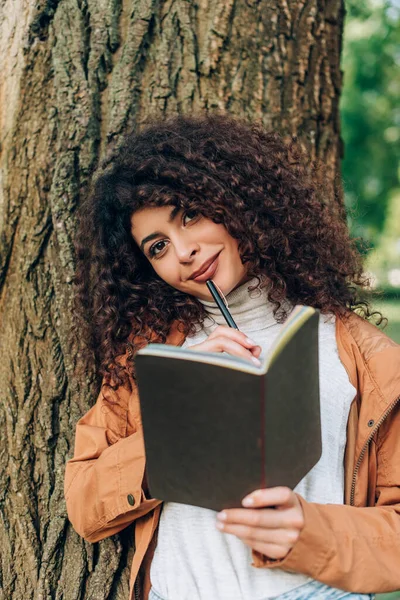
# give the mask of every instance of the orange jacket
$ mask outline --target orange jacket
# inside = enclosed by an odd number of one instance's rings
[[[254,567],[279,568],[302,573],[331,586],[352,592],[375,593],[400,589],[400,409],[400,347],[374,326],[352,313],[348,319],[336,318],[336,335],[339,354],[351,381],[358,392],[351,406],[348,424],[345,463],[345,501],[343,505],[309,503],[299,497],[304,511],[305,525],[296,544],[283,560],[273,561],[253,551]],[[161,504],[158,500],[147,498],[144,484],[145,456],[137,391],[120,387],[115,394],[119,404],[111,405],[100,393],[96,403],[77,423],[74,457],[66,464],[65,494],[69,518],[76,531],[89,542],[97,542],[120,531],[135,521],[135,553],[131,567],[130,600],[138,596],[140,586],[144,591],[144,598],[148,596],[150,563],[154,551]],[[175,328],[166,342],[178,345],[184,341]]]

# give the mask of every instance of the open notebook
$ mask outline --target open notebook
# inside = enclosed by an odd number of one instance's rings
[[[151,496],[162,500],[190,504],[215,510],[241,506],[242,497],[256,489],[280,485],[294,488],[320,458],[321,452],[318,357],[318,330],[319,312],[311,307],[296,306],[282,327],[273,346],[260,367],[244,359],[220,353],[206,353],[164,344],[149,344],[136,354],[136,368],[145,443],[148,482]]]

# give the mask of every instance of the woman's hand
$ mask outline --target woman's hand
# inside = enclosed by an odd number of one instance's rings
[[[206,341],[189,347],[188,349],[204,352],[226,352],[232,355],[248,359],[260,367],[260,362],[258,359],[262,350],[257,344],[243,333],[233,328],[225,326],[218,326],[208,337]]]
[[[297,496],[289,487],[275,487],[274,488],[260,489],[247,496],[242,501],[243,506],[251,508],[227,509],[217,514],[217,528],[223,532],[235,535],[248,546],[272,559],[283,559],[294,546],[304,526],[304,517],[302,508]]]

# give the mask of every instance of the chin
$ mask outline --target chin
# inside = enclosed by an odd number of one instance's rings
[[[216,276],[212,279],[225,296],[226,296],[232,291],[240,285],[243,279],[243,277],[239,279],[235,277],[236,278],[229,278],[218,277],[217,273]]]

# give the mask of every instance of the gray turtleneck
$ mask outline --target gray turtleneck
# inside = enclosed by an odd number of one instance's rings
[[[152,563],[150,576],[153,589],[165,600],[263,600],[276,597],[310,581],[305,576],[276,569],[257,569],[252,566],[251,550],[239,539],[216,529],[216,513],[210,510],[174,503],[164,503],[160,521],[157,545]],[[319,327],[319,355],[322,440],[322,456],[318,463],[296,487],[295,491],[310,502],[343,504],[344,491],[344,469],[343,464],[346,436],[346,427],[350,405],[356,393],[339,358],[336,342],[334,317],[321,317]],[[273,307],[268,301],[266,288],[258,288],[249,294],[248,287],[258,283],[256,278],[229,293],[227,297],[229,308],[238,327],[262,347],[263,354],[268,351],[279,332],[281,325],[275,322]],[[202,327],[194,336],[185,339],[184,348],[203,342],[218,325],[227,325],[215,303],[202,300],[209,316]]]

